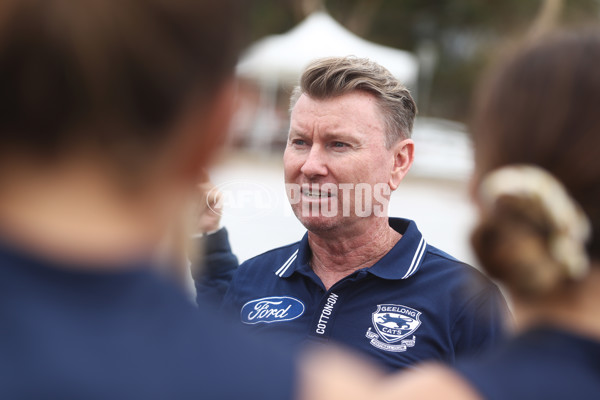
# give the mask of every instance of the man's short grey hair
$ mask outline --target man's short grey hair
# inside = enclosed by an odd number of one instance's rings
[[[301,76],[299,86],[295,87],[292,93],[290,103],[290,112],[303,93],[314,99],[330,99],[354,91],[364,91],[370,93],[376,97],[386,128],[386,147],[390,147],[400,139],[410,138],[414,121],[417,111],[416,105],[408,89],[385,68],[369,59],[353,57],[328,57],[315,60],[309,64]]]

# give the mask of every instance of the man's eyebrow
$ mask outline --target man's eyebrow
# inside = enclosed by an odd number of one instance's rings
[[[353,134],[345,131],[328,131],[323,135],[324,139],[328,141],[337,140],[345,142],[358,142],[360,139]]]
[[[302,131],[296,130],[298,129],[290,128],[288,136],[292,136],[292,135],[297,137],[301,137],[303,138],[307,136],[307,134]]]

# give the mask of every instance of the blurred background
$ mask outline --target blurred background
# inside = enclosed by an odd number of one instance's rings
[[[511,0],[495,1],[473,0],[253,0],[249,9],[248,46],[238,63],[237,73],[240,79],[238,108],[231,129],[228,149],[210,176],[224,193],[223,224],[228,228],[234,251],[242,261],[269,249],[299,240],[305,231],[293,215],[285,197],[281,159],[289,126],[288,111],[290,93],[307,63],[317,57],[353,55],[370,58],[386,67],[410,88],[420,112],[412,135],[416,144],[415,163],[410,173],[392,197],[390,215],[414,219],[428,242],[465,261],[477,264],[467,244],[475,212],[469,199],[468,186],[473,165],[472,147],[467,128],[472,92],[482,73],[499,47],[537,32],[553,22],[562,26],[593,25],[600,23],[600,0]]]

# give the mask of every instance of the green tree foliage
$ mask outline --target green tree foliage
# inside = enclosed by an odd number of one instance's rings
[[[301,21],[310,10],[320,6],[325,8],[335,19],[355,33],[374,42],[419,53],[424,47],[438,56],[434,75],[430,79],[431,89],[429,93],[416,93],[421,114],[430,115],[464,121],[467,119],[472,89],[484,66],[488,63],[490,55],[500,44],[508,40],[517,40],[526,34],[535,22],[546,0],[317,0],[254,0],[251,9],[251,38],[256,39],[268,34],[285,32]],[[560,25],[597,24],[600,17],[600,0],[563,0],[559,21]],[[422,87],[428,87],[428,82],[423,82]]]

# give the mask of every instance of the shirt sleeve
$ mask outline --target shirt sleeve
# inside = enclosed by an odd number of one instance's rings
[[[193,266],[192,271],[194,271],[193,277],[196,290],[196,303],[201,304],[213,303],[211,304],[220,306],[235,274],[239,265],[237,257],[233,253],[229,242],[227,230],[221,227],[217,232],[194,239],[201,254],[197,258],[199,265]]]
[[[512,317],[504,297],[496,285],[490,282],[468,299],[456,318],[451,333],[455,348],[455,355],[459,356],[466,355],[476,355],[501,342],[508,336],[512,322]]]

